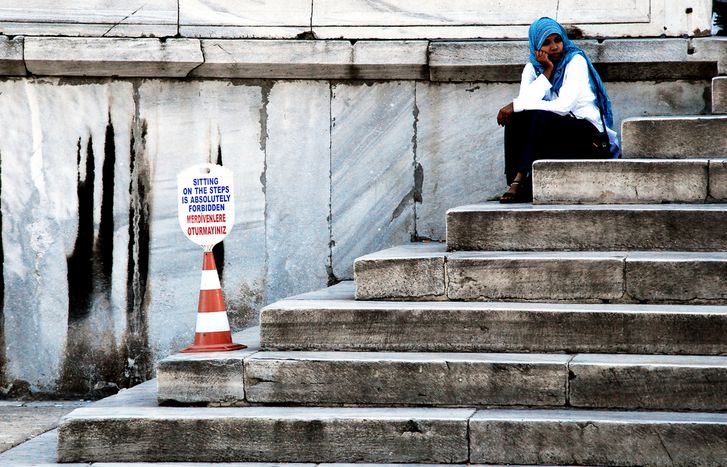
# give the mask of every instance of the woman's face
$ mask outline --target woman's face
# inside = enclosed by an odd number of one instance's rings
[[[558,34],[552,34],[547,37],[542,46],[540,50],[548,54],[548,57],[551,62],[555,63],[559,62],[562,58],[563,52],[563,42],[562,37]]]

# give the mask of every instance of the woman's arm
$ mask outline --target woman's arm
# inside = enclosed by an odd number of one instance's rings
[[[541,98],[537,99],[534,95],[522,95],[514,100],[514,111],[518,112],[525,110],[545,110],[565,115],[572,111],[581,93],[585,89],[590,89],[590,84],[587,64],[583,56],[577,55],[568,63],[565,72],[564,80],[557,98],[550,101],[546,101]],[[548,89],[550,89],[550,84],[548,81]],[[543,78],[542,74],[538,79]]]
[[[524,68],[521,77],[520,89],[518,98],[525,98],[529,100],[542,100],[551,87],[550,81],[543,75],[537,76],[534,67],[529,62]],[[500,109],[497,116],[497,121],[500,126],[504,126],[512,113],[515,111],[513,101]]]
[[[534,68],[530,62],[524,68],[521,78],[520,89],[518,99],[535,100],[542,100],[551,87],[551,84],[546,76],[542,74],[537,76]]]

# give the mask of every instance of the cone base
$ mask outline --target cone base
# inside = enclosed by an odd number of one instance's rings
[[[230,351],[239,350],[247,348],[247,346],[242,344],[229,343],[225,344],[211,344],[207,345],[197,344],[191,345],[179,351],[182,353],[207,352],[215,352]]]

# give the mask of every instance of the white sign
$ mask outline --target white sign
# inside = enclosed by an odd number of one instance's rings
[[[179,223],[185,235],[192,241],[201,246],[210,247],[222,241],[230,232],[234,223],[234,189],[232,172],[224,167],[212,164],[200,164],[186,169],[178,174],[178,217]]]

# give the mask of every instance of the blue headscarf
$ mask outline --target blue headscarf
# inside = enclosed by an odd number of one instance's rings
[[[529,60],[534,67],[537,75],[543,74],[544,68],[536,59],[535,51],[540,49],[547,38],[552,34],[559,34],[563,41],[563,56],[559,62],[555,64],[553,73],[550,80],[554,91],[558,92],[563,84],[565,69],[567,65],[574,56],[579,55],[584,57],[588,65],[591,89],[596,97],[598,107],[602,110],[605,123],[609,128],[613,128],[613,117],[611,103],[603,82],[587,55],[568,38],[565,29],[556,21],[547,17],[542,17],[533,23],[529,29],[529,39],[530,51]]]

